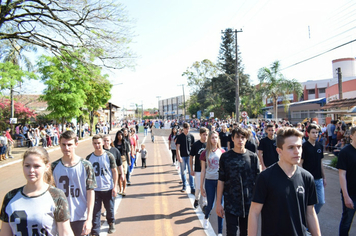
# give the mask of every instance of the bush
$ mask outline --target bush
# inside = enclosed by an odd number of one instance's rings
[[[336,168],[338,159],[339,158],[335,156],[331,161],[330,166]]]

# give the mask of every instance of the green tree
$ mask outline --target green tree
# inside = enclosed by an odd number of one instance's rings
[[[224,31],[224,33],[221,38],[222,40],[220,47],[218,61],[217,65],[220,69],[221,74],[217,77],[213,79],[213,88],[221,94],[224,109],[226,113],[230,114],[235,111],[236,97],[236,82],[234,78],[236,73],[235,68],[235,61],[237,60],[238,64],[239,92],[239,96],[242,97],[246,96],[251,93],[252,89],[249,79],[249,75],[244,73],[244,67],[242,66],[240,53],[238,54],[238,58],[236,58],[235,47],[235,43],[234,34],[232,29],[229,28]]]
[[[217,66],[209,60],[205,59],[200,62],[198,61],[194,62],[192,66],[188,68],[187,69],[182,75],[183,76],[187,77],[188,84],[193,90],[195,92],[202,90],[204,88],[205,84],[210,82],[212,78],[216,76],[217,74]]]
[[[84,105],[87,109],[89,112],[89,120],[90,130],[94,130],[94,112],[100,108],[101,106],[103,109],[111,97],[111,93],[110,92],[113,85],[112,85],[108,79],[107,80],[108,75],[101,75],[101,71],[100,67],[95,67],[89,71],[91,75],[90,78],[92,79],[88,81],[89,89],[85,91],[86,99]]]
[[[63,123],[67,119],[78,117],[82,115],[85,101],[87,97],[86,95],[86,91],[90,90],[89,81],[90,77],[88,77],[88,68],[82,64],[80,60],[76,59],[79,55],[74,58],[67,54],[60,57],[56,57],[42,56],[38,63],[39,71],[42,75],[42,79],[47,87],[44,91],[44,95],[41,96],[41,99],[47,102],[47,110],[50,111],[49,117],[59,120]],[[68,65],[69,65],[76,70],[70,69]]]
[[[279,97],[283,97],[283,103],[286,104],[290,101],[286,98],[288,94],[296,94],[298,98],[301,96],[303,90],[301,85],[298,81],[294,79],[290,80],[286,79],[280,71],[280,65],[279,61],[276,61],[271,64],[270,68],[264,67],[259,70],[258,76],[260,83],[259,89],[261,93],[267,97],[272,99],[275,116],[275,120],[278,121],[278,109],[277,111],[278,99]]]

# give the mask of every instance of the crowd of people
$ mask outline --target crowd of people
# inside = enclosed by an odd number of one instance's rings
[[[183,123],[182,127],[176,122],[171,122],[171,133],[168,138],[173,163],[180,171],[182,182],[182,192],[186,192],[189,183],[191,194],[195,195],[194,208],[198,207],[202,203],[201,208],[205,216],[204,227],[208,227],[210,213],[216,201],[216,212],[218,216],[218,234],[222,236],[223,218],[226,222],[226,235],[236,235],[238,227],[241,235],[257,235],[258,218],[262,214],[262,235],[321,235],[317,216],[325,202],[325,193],[324,189],[327,183],[322,162],[326,149],[338,156],[337,167],[339,171],[343,208],[343,212],[339,227],[339,235],[348,235],[355,212],[356,190],[356,128],[345,124],[341,121],[333,121],[327,126],[318,124],[314,121],[293,125],[286,121],[275,122],[261,119],[258,123],[232,123],[221,121],[212,121]],[[199,131],[200,139],[196,141],[190,131],[192,123]],[[189,180],[187,184],[187,174]]]
[[[261,235],[321,235],[317,217],[326,201],[324,189],[327,183],[322,162],[326,150],[337,152],[343,211],[339,227],[339,236],[348,235],[355,213],[356,191],[356,127],[349,127],[341,122],[334,120],[330,126],[320,126],[314,122],[292,125],[286,121],[276,122],[262,120],[256,124],[222,122],[218,124],[209,122],[193,123],[199,131],[199,141],[191,132],[191,123],[170,122],[171,132],[168,139],[172,157],[172,164],[179,169],[181,177],[181,192],[189,191],[195,196],[194,209],[200,207],[204,214],[204,228],[209,227],[209,218],[215,204],[217,217],[218,235],[222,235],[225,220],[227,236],[236,235],[239,228],[240,235],[257,235],[259,216],[262,221]],[[146,168],[148,153],[144,143],[139,146],[138,123],[132,128],[125,122],[112,140],[110,135],[101,128],[92,138],[93,151],[84,159],[75,154],[78,143],[78,133],[70,128],[62,133],[57,133],[58,142],[63,157],[50,164],[48,153],[44,146],[32,145],[23,155],[23,170],[27,183],[23,186],[6,193],[0,213],[1,227],[0,236],[21,234],[40,235],[99,235],[101,214],[105,215],[109,227],[108,234],[115,233],[114,199],[119,195],[126,196],[126,187],[131,184],[131,173],[137,162],[137,154],[140,153],[142,168]],[[147,121],[141,124],[148,127],[162,128],[160,122]],[[58,126],[47,125],[41,130],[41,126],[37,127],[41,132],[48,129],[58,129]],[[321,142],[321,137],[328,137],[331,133],[331,138]],[[337,149],[338,139],[345,141]],[[12,142],[7,136],[10,131],[8,128],[3,135]],[[26,134],[33,128],[25,126]],[[101,213],[103,205],[106,211]],[[50,138],[55,145],[55,139]]]
[[[146,161],[148,154],[144,144],[138,147],[138,137],[134,128],[129,129],[123,128],[115,134],[114,142],[109,134],[96,133],[92,138],[93,151],[84,159],[75,154],[78,143],[77,133],[69,129],[60,134],[58,141],[63,157],[50,164],[47,150],[40,146],[34,146],[27,149],[23,156],[23,171],[27,182],[24,186],[15,189],[6,194],[0,214],[0,218],[2,222],[0,235],[50,235],[100,235],[101,215],[105,215],[109,227],[108,234],[116,232],[115,225],[114,201],[119,194],[125,196],[126,185],[130,185],[130,179],[133,168],[136,163],[136,153],[141,153],[142,163],[142,168],[148,167]],[[101,213],[103,204],[105,212]]]

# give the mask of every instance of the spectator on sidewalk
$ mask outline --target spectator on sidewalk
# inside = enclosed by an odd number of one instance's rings
[[[14,146],[14,140],[12,138],[10,133],[11,129],[11,128],[8,127],[6,130],[5,137],[6,135],[7,141],[7,152],[6,150],[7,157],[12,158],[13,158],[12,153],[12,149]]]

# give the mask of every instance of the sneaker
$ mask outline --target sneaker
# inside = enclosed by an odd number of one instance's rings
[[[108,234],[111,234],[115,232],[116,231],[115,226],[115,224],[114,223],[110,223],[109,226]]]
[[[194,208],[196,209],[197,208],[199,204],[198,200],[195,200],[194,203]]]
[[[204,219],[204,223],[203,226],[206,230],[208,228],[209,224],[209,219]]]
[[[186,189],[184,188],[180,191],[182,192],[186,192]]]
[[[223,236],[222,233],[219,233],[218,236]]]
[[[127,195],[125,194],[127,193],[123,192],[121,194],[123,197]]]
[[[131,184],[131,182],[129,181],[127,181],[127,185],[130,186]]]
[[[191,194],[195,195],[195,189],[191,189]]]
[[[104,217],[106,217],[106,211],[104,211],[101,215]]]
[[[204,213],[205,216],[206,205],[205,204],[202,208],[202,212]]]

